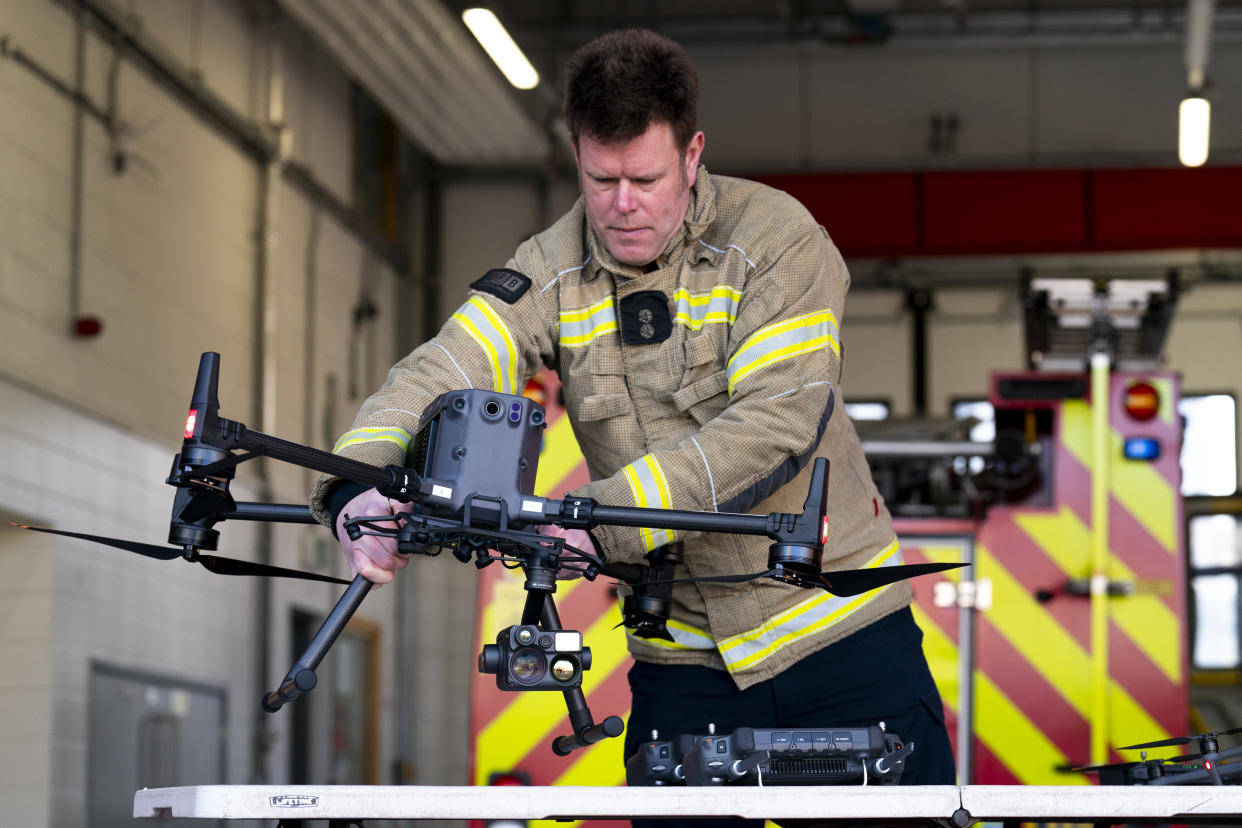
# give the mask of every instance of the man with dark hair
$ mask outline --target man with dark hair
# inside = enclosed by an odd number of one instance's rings
[[[365,402],[353,426],[336,444],[337,453],[375,464],[401,463],[423,407],[442,392],[470,386],[517,394],[541,365],[559,370],[572,423],[593,481],[574,493],[608,504],[763,514],[802,511],[814,457],[830,459],[828,566],[845,569],[898,565],[902,558],[888,511],[872,483],[857,434],[838,406],[841,353],[838,326],[850,278],[840,254],[803,206],[785,194],[752,182],[711,175],[699,164],[705,141],[696,124],[697,75],[680,46],[650,31],[607,34],[579,49],[568,64],[565,104],[583,195],[565,217],[518,247],[500,282],[490,274],[474,283],[471,295],[436,336],[396,365],[383,388]],[[742,584],[684,583],[674,587],[668,640],[631,637],[633,702],[626,741],[627,756],[655,729],[663,741],[682,733],[729,732],[738,727],[886,726],[916,746],[902,783],[952,784],[954,771],[940,700],[924,660],[905,582],[847,599],[763,579]],[[682,543],[681,578],[760,572],[767,567],[768,539],[607,526],[593,531],[542,528],[610,561],[639,562],[664,545]],[[333,526],[347,514],[375,515],[407,508],[370,491],[322,480],[311,497],[318,518]],[[407,563],[389,541],[367,535],[353,542],[335,526],[352,569],[381,584]]]

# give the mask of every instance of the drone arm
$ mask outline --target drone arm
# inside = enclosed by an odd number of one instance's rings
[[[248,429],[243,424],[221,419],[222,443],[229,439],[223,435],[231,425],[238,431],[235,446],[219,446],[223,448],[233,447],[258,451],[272,458],[373,487],[388,497],[409,501],[418,492],[421,479],[412,470],[393,465],[380,467],[357,461]]]
[[[256,502],[237,502],[234,510],[220,515],[221,519],[292,523],[313,524],[317,522],[311,514],[309,508],[303,504],[280,504]]]
[[[611,506],[597,503],[589,498],[567,498],[561,501],[547,500],[543,506],[544,518],[539,522],[554,523],[566,528],[591,529],[603,525],[658,528],[754,535],[769,535],[772,530],[773,516],[663,509],[639,507]]]
[[[641,527],[765,536],[779,543],[822,546],[823,540],[822,529],[827,509],[827,485],[828,463],[825,458],[816,458],[807,499],[802,514],[772,513],[761,515],[720,512],[706,512],[602,505],[589,498],[571,498],[541,501],[541,522],[555,523],[567,528],[589,529],[602,525]]]

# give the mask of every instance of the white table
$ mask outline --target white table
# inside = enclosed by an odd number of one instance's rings
[[[467,819],[627,819],[631,817],[740,817],[744,818],[873,820],[917,824],[932,822],[963,828],[975,821],[1195,822],[1242,823],[1242,786],[1089,787],[1077,786],[923,786],[721,787],[594,787],[282,786],[208,785],[139,790],[135,795],[133,817],[158,819],[187,818],[294,820]]]

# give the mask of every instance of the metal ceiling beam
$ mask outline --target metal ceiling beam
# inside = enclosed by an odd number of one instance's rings
[[[317,37],[351,77],[375,98],[410,137],[440,163],[478,165],[542,162],[549,152],[550,140],[523,109],[497,71],[493,70],[465,28],[448,11],[440,0],[279,0],[288,14]]]

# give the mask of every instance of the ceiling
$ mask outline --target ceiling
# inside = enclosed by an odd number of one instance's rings
[[[460,10],[481,3],[468,0],[279,0],[286,13],[311,32],[429,154],[444,164],[477,167],[547,163],[563,133],[559,126],[559,69],[572,49],[605,30],[638,26],[655,29],[692,48],[714,44],[781,43],[820,43],[863,47],[911,41],[960,49],[974,37],[1002,37],[1019,40],[1075,37],[1180,38],[1187,3],[1162,0],[705,0],[487,0],[541,73],[542,81],[534,91],[521,92],[510,87],[461,23]],[[1242,33],[1242,0],[1216,0],[1214,32]]]

